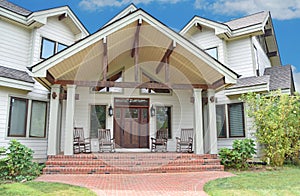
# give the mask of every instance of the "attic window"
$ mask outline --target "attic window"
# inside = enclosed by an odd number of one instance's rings
[[[211,48],[205,49],[205,52],[209,54],[210,56],[216,59],[218,59],[218,52],[217,47],[215,47]]]
[[[50,57],[59,52],[67,47],[67,45],[51,40],[43,37],[42,39],[41,52],[40,57],[41,59],[45,59]]]
[[[102,93],[114,92],[115,93],[123,93],[122,88],[116,87],[94,87],[93,86],[92,91]],[[123,80],[123,72],[121,71],[117,73],[110,76],[107,80],[107,81],[116,82],[122,82]]]
[[[169,89],[159,89],[145,88],[141,88],[141,93],[144,94],[171,94],[171,90]],[[155,80],[146,74],[144,72],[142,75],[142,82],[145,83],[156,83],[158,84],[159,82]]]

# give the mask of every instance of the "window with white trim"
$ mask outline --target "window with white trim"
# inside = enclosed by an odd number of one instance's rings
[[[218,52],[217,47],[215,47],[211,48],[205,49],[205,52],[209,54],[210,56],[216,59],[218,59]]]
[[[28,99],[15,97],[11,97],[10,102],[9,121],[8,126],[8,130],[7,137],[15,137],[46,138],[47,113],[47,102]]]
[[[171,107],[169,106],[157,106],[156,109],[156,128],[157,130],[162,129],[168,129],[168,138],[171,139],[172,137],[171,119]]]
[[[217,105],[216,108],[216,122],[218,138],[224,138],[245,137],[245,129],[244,108],[244,104],[242,103],[232,103],[234,104],[221,105]]]
[[[64,49],[67,48],[67,45],[51,40],[46,38],[42,37],[41,51],[40,56],[41,59],[45,59],[50,57]]]

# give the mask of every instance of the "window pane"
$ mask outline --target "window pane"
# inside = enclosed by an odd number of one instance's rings
[[[245,136],[244,127],[244,118],[243,103],[239,103],[237,104],[232,104],[228,105],[229,115],[229,131],[230,137],[243,137]]]
[[[106,106],[104,105],[92,105],[91,108],[91,112],[90,132],[90,137],[92,138],[96,138],[98,137],[98,133],[97,133],[99,128],[104,129],[106,128]]]
[[[42,45],[41,58],[45,59],[46,58],[50,57],[51,56],[55,53],[55,42],[44,38],[42,40]]]
[[[58,52],[59,52],[64,49],[68,47],[67,46],[63,44],[59,43],[58,42],[57,51]]]
[[[25,133],[26,127],[27,107],[27,100],[25,99],[15,98],[11,98],[11,100],[9,122],[8,136],[26,136],[26,131]]]
[[[171,131],[171,107],[162,107],[158,106],[160,107],[156,107],[156,126],[157,130],[164,128],[167,128],[168,130],[168,137],[171,138],[172,138]]]
[[[212,57],[216,59],[218,59],[218,52],[216,47],[214,48],[206,49],[205,51]]]
[[[216,108],[216,115],[217,131],[217,136],[220,138],[225,138],[226,136],[226,124],[225,109],[225,105],[217,105]]]
[[[39,137],[44,138],[46,133],[46,125],[47,107],[47,103],[45,102],[36,101],[32,101],[32,105],[30,130],[29,136],[32,137]]]

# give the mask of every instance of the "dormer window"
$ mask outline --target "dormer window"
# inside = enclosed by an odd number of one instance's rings
[[[58,52],[59,52],[67,47],[67,45],[51,40],[43,37],[42,39],[41,52],[40,58],[43,59],[49,58],[50,57]]]
[[[217,47],[215,47],[211,48],[205,49],[205,52],[209,54],[210,56],[216,59],[218,59],[218,52]]]

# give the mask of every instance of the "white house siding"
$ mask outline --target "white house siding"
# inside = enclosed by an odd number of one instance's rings
[[[26,29],[18,25],[8,22],[4,20],[0,19],[0,38],[1,36],[0,43],[0,66],[3,66],[12,68],[25,71],[28,64],[29,58],[29,51],[30,33],[31,32]]]
[[[41,61],[40,56],[41,45],[42,37],[67,45],[71,45],[72,44],[76,41],[76,37],[66,23],[63,22],[58,20],[58,16],[54,16],[47,19],[47,24],[33,31],[32,41],[33,45],[33,51],[32,55],[33,59],[32,63],[35,64]]]
[[[89,88],[83,87],[77,87],[76,94],[79,94],[79,100],[76,101],[75,106],[75,115],[74,126],[83,127],[85,131],[85,134],[88,138],[90,127],[90,106],[96,104],[102,105],[113,106],[114,98],[128,98],[129,96],[132,98],[149,98],[150,104],[150,108],[152,105],[157,106],[171,106],[172,132],[172,139],[168,139],[168,151],[175,151],[176,147],[176,137],[180,137],[180,132],[181,128],[194,128],[194,104],[189,101],[192,95],[192,90],[177,90],[172,92],[172,95],[145,95],[141,94],[139,89],[124,89],[123,93],[92,93]],[[156,128],[156,117],[151,117],[149,113],[149,125],[150,137],[154,136]],[[107,114],[106,128],[113,130],[113,117],[109,117]],[[98,143],[97,139],[92,139],[92,151],[97,152],[98,150]],[[63,149],[64,143],[64,134],[65,130],[64,125],[62,125],[61,138],[61,146]],[[65,119],[65,110],[61,110],[63,111],[63,119]]]
[[[261,77],[264,73],[265,68],[271,67],[271,64],[269,59],[265,53],[263,49],[255,36],[254,38],[253,36],[252,40],[253,44],[256,47],[257,51],[258,59],[258,63],[260,75]]]
[[[253,51],[253,46],[250,37],[246,37],[248,38],[243,38],[230,41],[227,42],[227,48],[228,66],[234,71],[239,74],[243,77],[248,77],[256,75],[253,62],[253,56],[251,51]]]
[[[190,37],[190,41],[192,42],[202,49],[207,49],[215,47],[217,47],[218,53],[218,59],[221,63],[226,64],[227,61],[225,51],[226,53],[226,49],[223,47],[226,47],[225,42],[221,39],[216,36],[214,30],[209,28],[203,27],[201,32],[200,30],[199,30]]]
[[[39,160],[37,161],[42,161],[46,160],[47,144],[47,138],[39,139],[26,138],[16,137],[7,137],[7,132],[9,113],[10,96],[14,96],[24,98],[30,98],[30,97],[26,91],[15,89],[3,87],[0,87],[0,146],[2,146],[7,147],[10,140],[12,139],[16,139],[34,151],[34,159]]]

